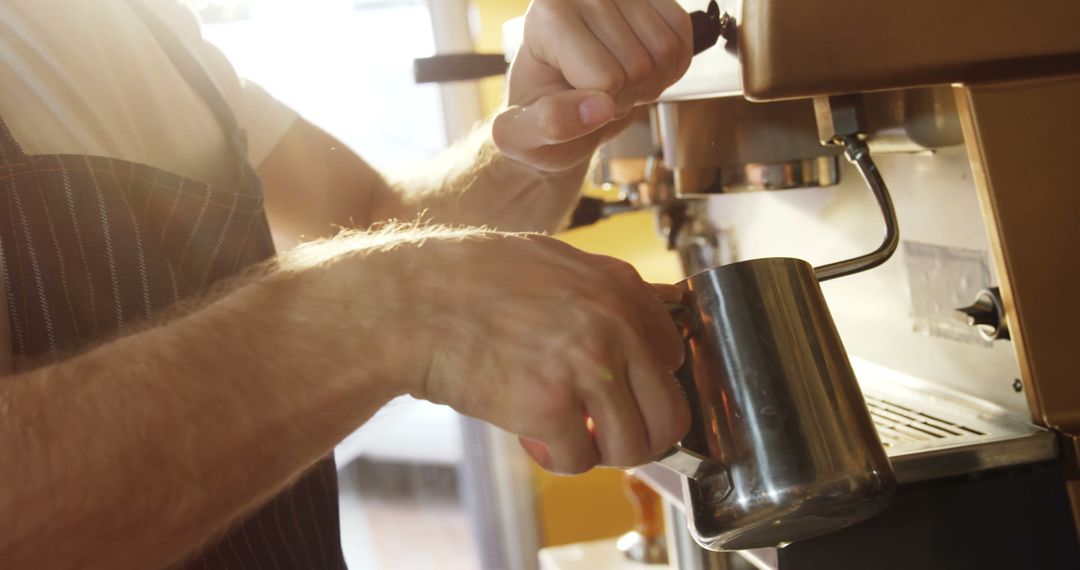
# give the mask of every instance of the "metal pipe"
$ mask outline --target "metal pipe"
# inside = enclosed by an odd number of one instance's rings
[[[850,275],[859,272],[879,266],[889,259],[895,251],[899,243],[898,225],[894,207],[886,185],[870,154],[869,148],[864,139],[858,136],[849,136],[842,139],[846,157],[858,170],[866,183],[874,194],[883,215],[885,223],[885,237],[880,246],[874,251],[862,256],[814,268],[814,273],[819,281]]]

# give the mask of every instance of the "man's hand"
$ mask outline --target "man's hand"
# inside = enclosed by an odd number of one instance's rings
[[[587,162],[601,142],[630,123],[624,119],[635,103],[652,100],[684,74],[692,57],[693,32],[689,15],[673,0],[534,0],[526,16],[524,42],[511,68],[507,108],[495,117],[493,124],[454,146],[432,169],[410,179],[388,182],[336,139],[300,120],[259,167],[267,188],[268,211],[282,250],[304,239],[332,236],[340,227],[363,227],[379,221],[416,219],[420,212],[440,224],[487,226],[509,231],[554,231],[562,224],[578,199]]]
[[[543,467],[561,473],[580,473],[596,465],[631,466],[642,464],[668,448],[687,432],[690,412],[671,372],[683,362],[683,341],[658,297],[663,293],[644,283],[632,267],[616,259],[585,253],[550,238],[492,233],[459,241],[431,240],[405,253],[410,275],[401,286],[413,288],[408,297],[418,300],[397,323],[407,332],[421,373],[412,378],[408,391],[418,397],[450,405],[465,414],[483,419],[523,437],[526,449]]]
[[[492,132],[496,144],[505,155],[545,171],[562,172],[590,159],[598,144],[626,126],[621,120],[635,103],[652,100],[684,74],[692,57],[693,32],[689,15],[673,0],[534,0],[526,15],[524,42],[510,70],[508,108],[495,119]]]

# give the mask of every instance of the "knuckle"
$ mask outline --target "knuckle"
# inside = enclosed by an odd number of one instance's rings
[[[635,281],[641,281],[640,275],[635,266],[629,262],[619,259],[614,259],[611,263],[612,272],[619,276],[619,277],[631,279]]]
[[[611,325],[621,329],[633,326],[633,312],[626,298],[620,293],[610,293],[605,295],[594,304],[594,312],[598,318],[596,323],[600,326]],[[610,334],[609,329],[605,326],[601,331]]]
[[[571,349],[568,360],[573,363],[573,376],[572,383],[577,391],[586,401],[595,398],[609,398],[612,392],[621,382],[620,378],[624,375],[623,361],[614,354],[608,341],[609,335],[597,332],[582,339]]]
[[[626,83],[635,85],[645,82],[652,73],[654,65],[650,56],[645,53],[640,53],[629,58],[625,65]]]
[[[582,449],[573,452],[561,461],[566,465],[558,471],[571,475],[576,475],[584,473],[588,471],[598,464],[599,458],[594,450]]]
[[[609,351],[607,342],[603,335],[598,332],[594,332],[579,341],[576,347],[577,356],[584,361],[590,367],[598,367],[609,366]]]
[[[548,384],[544,391],[535,395],[529,406],[531,413],[526,417],[521,429],[523,433],[536,435],[541,437],[557,435],[564,421],[572,420],[578,413],[579,408],[567,382],[555,382]]]
[[[668,86],[668,82],[671,78],[664,78],[663,80],[659,80],[650,84],[645,88],[644,88],[639,96],[639,100],[651,101],[659,98]]]
[[[559,12],[564,8],[565,0],[534,0],[531,4],[529,8],[527,17],[534,18],[543,18],[548,17]]]
[[[656,423],[653,438],[653,453],[658,454],[669,448],[685,437],[690,428],[691,422],[691,414],[686,400],[676,388],[669,414]]]
[[[694,30],[692,20],[688,12],[680,10],[675,12],[678,13],[677,18],[673,26],[682,37],[687,38],[692,38]]]
[[[650,453],[654,456],[659,454],[670,448],[682,439],[686,434],[689,429],[689,419],[688,415],[681,415],[671,419],[672,421],[663,425],[654,437],[653,445]]]
[[[632,438],[628,438],[619,445],[619,451],[612,453],[610,457],[604,458],[613,465],[630,467],[641,465],[650,461],[655,455],[650,448],[649,443],[642,437],[636,437]]]
[[[626,75],[621,69],[615,69],[610,68],[601,70],[596,73],[596,84],[598,89],[613,94],[621,90],[625,85],[627,80]]]
[[[656,40],[655,50],[656,52],[656,57],[659,61],[660,65],[667,67],[674,65],[678,60],[681,50],[681,43],[673,33],[669,32],[660,35]]]

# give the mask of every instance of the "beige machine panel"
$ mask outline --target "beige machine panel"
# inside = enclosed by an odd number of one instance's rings
[[[1080,75],[958,88],[957,99],[975,179],[988,223],[1000,273],[1009,276],[1001,282],[1005,306],[1020,360],[1033,419],[1059,432],[1070,478],[1067,482],[1075,522],[1080,530],[1080,484],[1077,454],[1080,431],[1080,367],[1076,366],[1080,332],[1075,324],[1080,316],[1080,266],[1075,249],[1080,243],[1080,195],[1077,191],[1077,134],[1080,127]]]
[[[1005,304],[1028,387],[1028,395],[1035,420],[1075,437],[1080,431],[1080,366],[1076,365],[1080,331],[1075,324],[1080,316],[1080,265],[1076,249],[1080,242],[1080,194],[1077,187],[1077,138],[1080,127],[1080,76],[970,87],[957,91],[963,126],[971,143],[969,150],[975,176],[1001,273],[1009,276],[1002,283]]]
[[[738,22],[744,94],[751,99],[799,98],[832,93],[857,92],[942,83],[1025,77],[1080,68],[1080,3],[1075,0],[1044,0],[1033,5],[1009,0],[952,1],[934,0],[906,0],[902,2],[877,2],[861,0],[744,0]]]

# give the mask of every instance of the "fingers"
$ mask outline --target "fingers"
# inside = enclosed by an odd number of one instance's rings
[[[684,55],[687,65],[692,54],[692,45],[682,41],[677,30],[667,23],[653,4],[645,1],[617,3],[618,8],[651,58],[653,67],[642,79],[639,100],[652,100],[657,98],[665,88],[679,78],[685,71],[683,67]]]
[[[685,356],[682,337],[669,311],[657,296],[657,286],[645,283],[632,265],[616,259],[598,255],[600,259],[599,266],[604,268],[619,284],[622,292],[634,308],[640,329],[649,350],[664,368],[675,370],[681,366]],[[677,295],[669,289],[661,289],[666,295],[674,297],[676,303],[681,297],[681,289],[675,286],[665,286],[679,291]]]
[[[594,434],[600,462],[606,466],[629,467],[643,464],[665,451],[684,436],[689,427],[689,412],[686,399],[678,389],[670,373],[660,368],[645,350],[630,356],[624,372],[608,378],[599,379],[582,392],[587,412],[594,422]]]
[[[642,85],[654,70],[654,61],[638,34],[639,30],[635,30],[623,15],[624,8],[611,1],[581,2],[579,5],[585,24],[621,65],[625,85]],[[644,0],[631,0],[623,3],[637,7],[645,6],[647,10],[654,11]],[[662,21],[657,21],[666,28]],[[617,91],[624,86],[619,85]]]
[[[582,366],[581,370],[595,370],[578,381],[578,389],[587,415],[593,420],[595,441],[601,463],[608,466],[629,467],[643,464],[668,449],[687,432],[690,416],[686,400],[669,371],[660,366],[634,324],[632,316],[612,319],[609,334],[610,350],[590,354],[589,364]]]
[[[639,347],[636,351],[632,345],[628,354],[629,387],[637,404],[648,435],[649,451],[648,455],[643,461],[655,457],[668,449],[678,441],[687,433],[690,423],[690,413],[686,397],[678,387],[677,382],[671,372],[658,364],[646,347]],[[631,338],[626,342],[633,343]]]
[[[545,413],[541,414],[545,421],[534,437],[520,437],[519,441],[527,453],[543,468],[554,473],[563,474],[579,474],[587,471],[601,462],[602,458],[592,435],[586,427],[585,411],[578,407],[564,407],[557,413]]]
[[[682,339],[668,313],[656,296],[675,297],[682,292],[673,287],[653,287],[643,282],[634,267],[613,258],[588,254],[551,238],[531,237],[527,241],[544,246],[547,253],[540,259],[550,272],[566,275],[565,288],[549,292],[562,308],[556,325],[543,338],[560,340],[550,345],[550,352],[540,355],[534,381],[522,385],[520,413],[509,418],[513,431],[530,437],[521,444],[544,468],[561,473],[579,473],[598,463],[616,466],[638,466],[664,451],[685,434],[690,418],[685,399],[669,369],[678,366],[682,358]],[[584,417],[590,418],[594,427],[591,434]]]
[[[558,252],[565,259],[584,267],[586,271],[602,269],[615,287],[607,287],[602,293],[619,302],[626,302],[636,318],[636,329],[643,337],[662,365],[673,370],[681,366],[685,356],[682,336],[663,302],[678,302],[682,297],[682,290],[675,285],[651,285],[646,283],[632,265],[616,258],[584,252],[562,241],[543,237],[537,241]],[[662,301],[656,296],[658,291],[671,299]]]
[[[601,43],[611,54],[622,68],[601,72],[606,75],[610,74],[612,78],[605,90],[616,98],[616,117],[625,116],[639,99],[645,83],[656,83],[652,80],[657,74],[656,65],[653,58],[634,29],[614,2],[608,1],[581,2],[579,7],[585,24]],[[651,6],[641,0],[631,0],[630,4],[640,7],[644,5],[646,10],[653,12]],[[667,30],[668,28],[657,16],[655,23]]]
[[[568,82],[575,87],[589,86],[604,90],[617,98],[617,116],[625,115],[636,102],[656,99],[664,89],[684,73],[692,56],[692,31],[687,13],[673,1],[626,0],[619,2],[608,0],[593,0],[576,3],[585,25],[620,65],[622,69],[603,67],[608,61],[603,58],[592,58],[581,61],[584,65],[590,67],[592,76],[605,78],[602,84],[579,84],[575,81],[582,74],[580,69],[564,69]],[[560,61],[569,59],[564,56]]]
[[[522,441],[523,448],[544,468],[557,473],[572,474],[584,472],[596,464],[623,467],[640,465],[668,449],[685,434],[689,423],[687,404],[672,375],[655,360],[634,322],[635,317],[626,310],[597,309],[596,314],[605,314],[608,318],[593,322],[592,330],[563,355],[564,370],[572,376],[573,396],[549,388],[533,402],[532,411],[538,419],[527,431],[531,438]],[[592,431],[586,426],[586,418],[591,419]],[[618,304],[608,301],[607,308]]]
[[[684,73],[692,56],[692,28],[688,14],[673,0],[535,0],[526,19],[525,59],[535,59],[541,66],[530,65],[528,61],[516,61],[511,76],[511,103],[529,102],[528,95],[518,100],[515,92],[535,87],[546,93],[553,87],[552,71],[560,77],[567,88],[605,91],[622,103],[656,99],[660,92]]]
[[[686,401],[670,373],[658,365],[632,323],[633,316],[611,318],[606,336],[609,346],[598,344],[596,340],[583,342],[577,349],[585,358],[572,368],[582,374],[575,384],[586,415],[592,420],[595,445],[600,455],[595,459],[605,465],[623,467],[639,466],[666,450],[686,433],[690,416]]]
[[[572,88],[603,91],[612,95],[617,94],[626,83],[627,76],[622,63],[613,52],[613,47],[607,45],[598,37],[594,28],[603,27],[611,40],[630,45],[633,36],[611,30],[615,26],[597,21],[587,24],[576,3],[563,0],[537,0],[532,6],[526,20],[526,54],[532,55],[561,74],[565,83]],[[512,70],[511,81],[521,79]],[[604,0],[595,4],[608,4],[611,0]]]
[[[677,80],[685,74],[693,57],[693,27],[689,14],[674,0],[648,0],[656,12],[667,24],[679,41],[679,48],[675,71],[672,82]]]
[[[642,413],[630,385],[629,370],[624,362],[619,361],[592,378],[584,379],[580,390],[587,414],[592,419],[594,426],[593,434],[600,454],[600,460],[604,465],[627,467],[639,465],[655,455],[651,451],[650,436]]]
[[[548,149],[554,146],[579,140],[599,130],[615,116],[615,105],[611,96],[601,91],[572,90],[557,93],[544,97],[525,107],[514,106],[497,115],[492,125],[492,138],[503,153],[516,160],[533,163],[540,162],[548,166],[561,166],[562,156]],[[576,158],[581,152],[571,153],[570,158]]]
[[[546,171],[562,171],[588,160],[598,144],[626,126],[617,120],[626,116],[637,103],[656,99],[664,89],[684,73],[692,56],[692,31],[688,14],[673,0],[533,0],[526,17],[524,43],[510,69],[508,97],[511,107],[497,118],[493,131],[497,147],[514,159]]]
[[[626,386],[614,385],[607,398],[598,403],[591,399],[586,400],[587,408],[597,422],[597,439],[603,461],[607,464],[623,466],[640,464],[663,452],[684,436],[689,427],[690,415],[686,400],[671,372],[680,366],[684,357],[683,341],[670,314],[656,296],[657,292],[675,300],[682,299],[682,290],[675,286],[651,286],[645,283],[633,267],[615,259],[598,256],[602,259],[600,264],[617,282],[633,314],[629,321],[618,326],[620,352],[626,363]],[[630,441],[607,442],[603,439],[613,430],[622,430],[621,435]],[[643,426],[645,439],[637,439]]]

